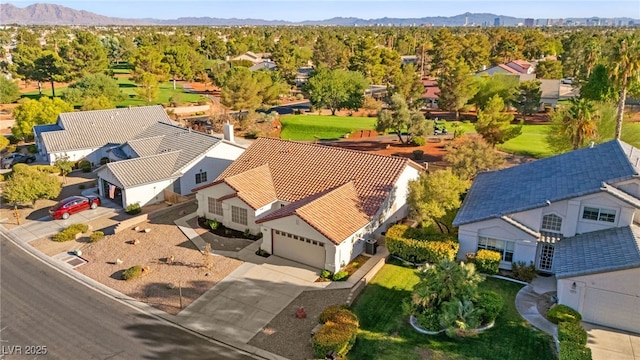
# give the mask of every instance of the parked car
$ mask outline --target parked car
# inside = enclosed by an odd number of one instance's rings
[[[572,85],[574,81],[574,78],[572,77],[567,77],[569,78],[565,78],[561,79],[561,83],[563,84]]]
[[[440,128],[436,127],[434,130],[434,135],[446,135],[448,134],[448,130],[445,128],[444,127]]]
[[[96,209],[101,203],[99,196],[73,196],[64,199],[57,204],[49,210],[50,216],[54,219],[68,219],[70,215],[84,210],[91,209]]]
[[[33,163],[36,159],[35,155],[17,153],[12,153],[2,158],[2,168],[7,169],[11,168],[14,165],[20,163]]]

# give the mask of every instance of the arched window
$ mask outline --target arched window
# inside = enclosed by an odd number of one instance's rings
[[[542,221],[541,230],[551,231],[555,232],[559,232],[561,231],[562,219],[560,216],[553,214],[548,214],[543,216]]]

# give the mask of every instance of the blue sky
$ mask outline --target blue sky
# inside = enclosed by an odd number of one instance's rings
[[[417,0],[349,0],[345,1],[331,0],[265,0],[261,1],[229,0],[96,0],[57,1],[43,0],[38,1],[24,0],[2,0],[3,3],[10,3],[19,7],[25,7],[34,3],[53,3],[76,9],[94,12],[101,15],[126,18],[146,18],[173,19],[182,17],[254,18],[258,19],[298,21],[307,20],[321,20],[339,16],[346,17],[356,17],[366,19],[386,17],[415,18],[430,16],[452,16],[467,12],[476,13],[491,13],[508,16],[540,18],[597,17],[629,17],[640,19],[640,0],[619,1],[562,0],[558,1],[548,0],[475,1]]]

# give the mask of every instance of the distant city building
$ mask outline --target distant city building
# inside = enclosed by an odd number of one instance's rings
[[[553,24],[553,20],[551,19],[547,19],[546,24],[546,26],[552,26]]]
[[[524,26],[527,27],[533,27],[534,23],[534,19],[532,18],[526,18],[524,21]]]
[[[497,18],[494,18],[494,27],[499,27],[501,24],[501,19],[499,17],[495,17]]]

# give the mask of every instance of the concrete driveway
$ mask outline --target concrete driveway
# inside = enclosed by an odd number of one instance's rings
[[[182,325],[217,339],[230,339],[241,342],[246,343],[253,337],[300,294],[304,290],[318,278],[320,270],[271,255],[263,264],[244,263],[227,277],[176,316],[176,321]]]
[[[581,324],[587,331],[588,335],[587,346],[592,350],[592,360],[608,360],[612,359],[621,360],[640,360],[640,335],[625,332],[597,325],[586,323]]]

